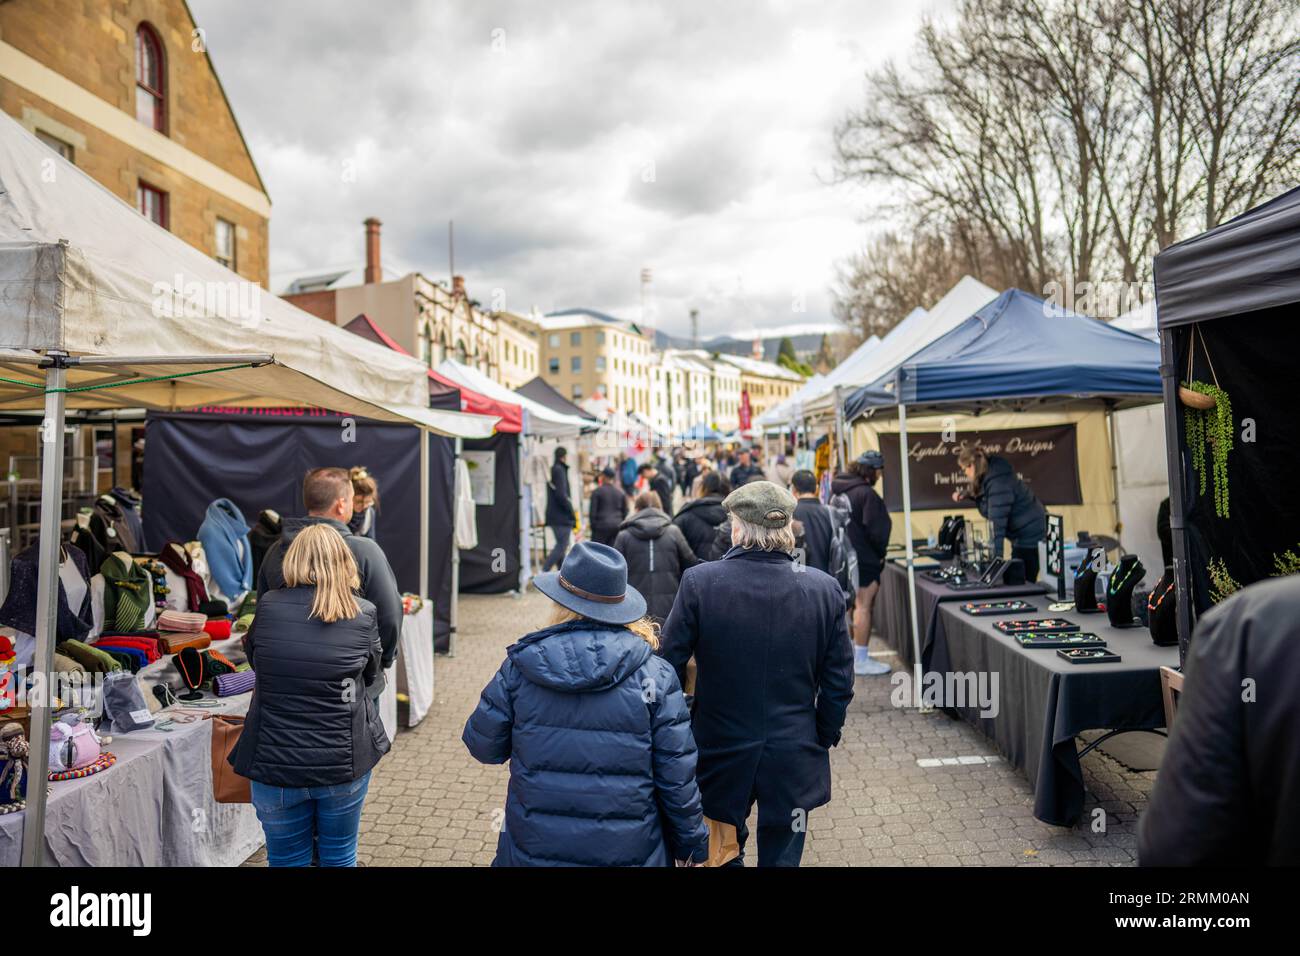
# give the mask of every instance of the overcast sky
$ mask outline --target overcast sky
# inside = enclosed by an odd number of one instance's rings
[[[652,269],[648,321],[675,335],[687,332],[689,308],[699,308],[703,337],[742,329],[831,321],[829,288],[835,262],[863,242],[865,193],[829,183],[833,125],[863,97],[864,70],[910,52],[922,11],[946,9],[946,0],[612,2],[607,0],[396,2],[190,0],[193,10],[273,202],[271,273],[362,264],[364,217],[381,218],[385,267],[447,276],[447,220],[455,219],[456,263],[473,299],[518,311],[586,306],[633,319],[640,313],[640,269]]]

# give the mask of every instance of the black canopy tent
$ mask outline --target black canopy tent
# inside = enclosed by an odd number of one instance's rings
[[[303,516],[302,479],[309,469],[323,465],[365,465],[377,479],[381,495],[375,533],[402,591],[428,594],[433,601],[435,649],[445,651],[449,647],[451,619],[451,555],[453,439],[424,434],[428,447],[428,591],[420,586],[420,474],[420,450],[416,428],[349,416],[321,409],[258,409],[220,408],[175,412],[149,412],[146,422],[143,494],[148,503],[145,527],[148,549],[156,551],[167,542],[193,539],[209,503],[220,496],[233,500],[251,524],[266,507],[286,517]],[[339,441],[344,420],[354,422],[347,444]]]
[[[1202,611],[1211,603],[1208,563],[1217,560],[1235,581],[1244,585],[1278,572],[1274,557],[1300,550],[1300,508],[1296,504],[1292,466],[1300,439],[1300,423],[1294,409],[1295,356],[1300,353],[1300,331],[1295,320],[1300,296],[1300,191],[1298,187],[1206,233],[1166,248],[1155,257],[1154,270],[1171,490],[1170,511],[1181,657],[1185,658],[1193,624],[1193,610]],[[1227,513],[1217,514],[1212,487],[1202,496],[1187,440],[1186,408],[1178,398],[1180,384],[1195,380],[1216,383],[1231,399],[1234,438],[1226,459]]]

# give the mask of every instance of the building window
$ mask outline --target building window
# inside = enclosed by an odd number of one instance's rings
[[[49,134],[41,130],[36,130],[35,135],[42,143],[56,152],[63,158],[69,162],[75,162],[74,157],[74,149],[72,145]]]
[[[569,338],[571,347],[579,347],[581,344],[581,332],[571,332]]]
[[[595,371],[602,373],[606,371],[606,360],[604,356],[597,356],[595,359]]]
[[[573,400],[577,401],[583,399],[583,390],[581,384],[574,384],[571,389],[571,395]]]
[[[582,370],[582,360],[581,356],[573,356],[571,359],[571,373],[580,373]]]
[[[557,334],[550,334],[548,337],[548,347],[555,348],[559,347],[560,341],[560,336]]]
[[[140,181],[137,188],[137,210],[148,219],[165,229],[169,228],[168,223],[168,193]]]
[[[601,345],[605,344],[605,331],[597,331],[595,334],[595,338],[596,344]]]
[[[217,217],[215,227],[216,260],[231,271],[236,270],[236,258],[235,253],[236,245],[235,224]]]
[[[158,34],[148,23],[141,23],[136,32],[136,115],[140,122],[160,132],[166,133],[165,86],[165,67],[162,44]]]
[[[549,359],[548,365],[548,369],[551,374],[558,374],[560,370],[560,361],[558,357],[553,357]]]

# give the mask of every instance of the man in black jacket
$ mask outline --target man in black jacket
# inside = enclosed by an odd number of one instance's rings
[[[710,471],[703,476],[700,497],[687,500],[672,520],[682,531],[697,558],[701,560],[713,560],[715,556],[712,551],[717,529],[727,523],[727,514],[721,503],[731,489],[725,478],[716,471]]]
[[[571,500],[566,447],[560,446],[555,449],[550,479],[548,483],[545,523],[552,531],[556,542],[555,547],[545,560],[541,571],[547,572],[554,568],[558,569],[562,563],[568,548],[569,540],[576,522],[576,517]]]
[[[829,510],[820,500],[817,494],[817,482],[814,474],[807,470],[799,470],[790,479],[797,502],[794,512],[794,520],[801,524],[803,532],[804,560],[807,566],[816,568],[824,572],[831,573],[830,560],[834,528]]]
[[[738,464],[732,470],[730,474],[730,482],[733,488],[738,488],[750,481],[764,479],[763,469],[752,461],[750,449],[740,450]]]
[[[663,628],[662,652],[683,680],[692,654],[697,666],[692,727],[699,750],[697,774],[705,815],[736,826],[743,860],[749,810],[758,803],[758,866],[797,866],[802,854],[809,812],[830,801],[830,748],[838,743],[853,690],[852,651],[846,625],[844,596],[833,578],[814,569],[792,566],[794,497],[771,482],[756,481],[734,491],[726,498],[735,545],[721,560],[698,565],[684,573],[676,601]]]
[[[383,671],[393,664],[397,655],[403,619],[402,598],[390,565],[381,547],[372,539],[352,534],[347,524],[353,513],[353,488],[349,471],[343,468],[325,467],[309,471],[303,484],[303,497],[308,516],[304,518],[288,517],[282,519],[281,538],[268,549],[259,571],[256,585],[259,602],[265,591],[284,587],[283,560],[285,552],[300,530],[312,524],[328,524],[341,534],[357,563],[361,585],[360,594],[375,606],[382,650],[382,668],[367,688],[371,696],[377,698],[385,687]]]
[[[1206,613],[1197,628],[1187,656],[1185,683],[1165,753],[1148,806],[1139,823],[1138,846],[1141,866],[1300,866],[1300,773],[1300,698],[1294,689],[1300,684],[1300,575],[1252,584]]]
[[[592,540],[597,543],[612,546],[622,523],[628,515],[628,505],[627,498],[615,482],[616,474],[613,468],[606,466],[602,472],[590,500],[588,521],[591,529]]]
[[[673,504],[674,500],[673,495],[672,483],[655,465],[646,463],[640,466],[638,470],[639,475],[645,478],[648,488],[659,496],[661,503],[661,509],[667,514],[671,516],[674,510]]]

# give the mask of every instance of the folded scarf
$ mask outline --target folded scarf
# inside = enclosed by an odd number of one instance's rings
[[[199,613],[175,611],[168,609],[160,614],[157,622],[158,630],[163,631],[189,633],[198,633],[203,631],[207,621],[207,617]]]
[[[109,636],[101,638],[91,646],[104,650],[120,650],[129,648],[141,651],[146,655],[146,663],[152,663],[162,656],[157,639],[135,638]]]
[[[108,654],[77,640],[68,640],[58,644],[56,648],[57,652],[73,659],[83,666],[87,672],[102,673],[121,669],[121,664]]]
[[[222,640],[230,637],[231,633],[231,622],[226,619],[219,619],[215,620],[210,620],[205,623],[203,630],[216,640]]]
[[[144,624],[146,611],[152,603],[148,574],[133,561],[126,562],[127,568],[115,554],[105,560],[99,571],[105,580],[105,625],[120,631],[140,630]]]
[[[251,670],[246,670],[233,673],[223,674],[213,680],[214,694],[218,697],[226,697],[244,693],[253,690],[255,683],[255,673]]]
[[[158,553],[157,558],[166,568],[184,579],[187,592],[187,607],[189,611],[197,612],[210,600],[202,577],[194,570],[191,556],[181,546],[179,550],[169,542]]]
[[[252,553],[247,537],[249,525],[238,507],[230,499],[218,498],[209,505],[198,533],[212,578],[225,596],[232,599],[252,588]],[[239,542],[242,542],[242,558],[240,554]]]
[[[96,644],[94,648],[108,655],[119,662],[124,669],[128,670],[132,673],[136,673],[149,663],[146,653],[140,649]]]

